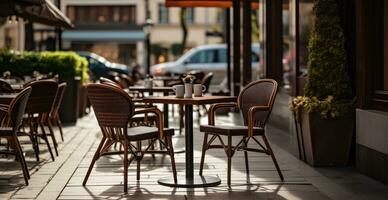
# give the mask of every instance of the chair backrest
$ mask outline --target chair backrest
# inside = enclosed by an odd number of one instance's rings
[[[213,77],[214,76],[212,72],[210,72],[202,79],[201,84],[205,86],[206,87],[204,93],[207,93],[209,89],[211,81]]]
[[[113,80],[119,87],[123,89],[128,87],[124,81],[118,76],[115,76]]]
[[[203,79],[205,75],[205,73],[206,72],[193,70],[187,73],[190,75],[191,75],[195,76],[194,83],[199,84],[200,84]]]
[[[109,79],[104,77],[100,77],[100,82],[101,84],[110,85],[121,89],[121,86],[119,85],[115,82]]]
[[[52,109],[54,101],[57,91],[58,85],[55,81],[51,80],[38,80],[40,81],[35,81],[30,84],[32,91],[26,107],[26,113],[32,114],[35,113],[50,113]]]
[[[129,122],[133,115],[134,111],[134,105],[129,96],[126,92],[121,89],[111,85],[105,84],[88,84],[86,88],[88,96],[94,111],[96,117],[98,122],[102,129],[107,128],[126,128]]]
[[[264,79],[252,82],[245,87],[240,93],[238,97],[238,106],[242,113],[244,120],[244,124],[247,125],[247,117],[249,109],[254,106],[267,106],[269,110],[265,111],[258,111],[254,116],[255,127],[256,126],[262,127],[266,125],[265,124],[272,110],[275,99],[277,93],[278,85],[276,81],[271,79]]]
[[[5,126],[12,126],[15,133],[18,130],[21,124],[22,120],[24,114],[28,99],[29,99],[32,89],[31,87],[28,87],[24,89],[10,102],[8,109],[9,118],[7,120],[7,125]]]
[[[124,74],[120,74],[120,77],[122,81],[126,83],[127,87],[132,86],[136,85],[135,84],[134,80],[129,76]]]
[[[9,83],[2,79],[0,79],[0,92],[9,93],[13,93],[14,91]]]
[[[60,84],[59,83],[56,95],[54,100],[53,107],[51,114],[53,115],[57,115],[59,111],[60,106],[67,86],[67,82],[66,84],[65,82]]]

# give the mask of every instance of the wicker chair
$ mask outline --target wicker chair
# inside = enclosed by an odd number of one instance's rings
[[[203,91],[204,94],[208,93],[211,82],[211,79],[212,81],[214,75],[212,74],[214,73],[210,72],[209,73],[205,75],[205,77],[201,80],[201,84],[205,86],[205,91]],[[207,110],[206,105],[202,105],[197,107],[198,117],[198,121],[200,125],[200,119],[201,113],[200,108],[202,107],[205,111],[206,114],[207,112]]]
[[[32,91],[26,107],[27,118],[24,118],[23,122],[24,126],[28,126],[30,131],[22,133],[29,136],[33,145],[37,161],[39,161],[39,146],[38,137],[42,138],[45,142],[52,159],[54,161],[55,159],[50,146],[47,136],[51,136],[56,154],[58,155],[56,138],[53,131],[51,122],[49,119],[50,114],[52,110],[54,101],[57,91],[58,85],[55,81],[51,80],[42,80],[38,81],[35,81],[30,84]],[[49,134],[46,133],[45,126],[47,124],[49,128]],[[42,132],[40,135],[38,132],[38,127],[40,127]]]
[[[275,166],[282,181],[284,179],[273,152],[267,139],[265,133],[265,127],[267,120],[269,117],[274,103],[277,91],[277,82],[273,80],[267,79],[253,82],[247,85],[241,92],[238,97],[238,103],[222,103],[212,105],[209,110],[209,125],[200,125],[200,132],[205,132],[202,150],[199,175],[202,175],[205,156],[207,150],[215,148],[220,148],[224,149],[228,158],[227,175],[227,182],[230,187],[231,181],[231,161],[232,157],[236,151],[244,151],[246,170],[248,174],[249,172],[248,156],[247,151],[254,152],[264,153],[271,156]],[[218,108],[237,107],[242,113],[244,120],[244,126],[239,126],[235,125],[231,126],[222,125],[215,125],[215,113]],[[237,137],[242,138],[237,145],[232,146],[232,137]],[[249,140],[254,142],[261,148],[254,148],[248,147]],[[257,136],[261,136],[264,143],[264,145],[255,138]],[[221,144],[221,145],[211,144],[218,138]],[[221,136],[227,136],[227,144],[222,140]],[[208,140],[209,135],[212,137]]]
[[[52,111],[50,113],[49,120],[50,120],[52,125],[56,125],[58,127],[61,137],[62,141],[64,141],[62,126],[62,124],[60,118],[59,111],[67,85],[67,83],[62,83],[58,85],[58,89],[55,97]]]
[[[87,92],[103,136],[99,146],[97,149],[84,179],[83,184],[85,186],[94,164],[100,157],[105,155],[120,154],[124,153],[124,192],[127,193],[128,187],[128,166],[133,160],[137,160],[137,180],[140,180],[140,163],[145,153],[162,153],[170,155],[174,179],[176,180],[176,172],[174,156],[174,152],[172,144],[172,136],[174,133],[174,129],[163,129],[163,114],[156,108],[147,108],[139,110],[135,110],[134,104],[128,94],[124,91],[114,86],[103,84],[89,84],[87,87]],[[128,124],[134,114],[154,113],[157,117],[157,127],[136,127],[128,128]],[[152,144],[157,141],[163,144],[166,150],[164,151],[157,151],[149,150],[152,148]],[[124,152],[120,151],[115,151],[111,146],[117,143],[123,145]],[[146,148],[142,148],[141,141],[152,140],[152,143],[147,145]],[[132,155],[131,159],[127,160],[130,153]],[[133,145],[132,143],[136,143],[138,145]]]
[[[18,94],[10,103],[7,109],[0,109],[0,113],[5,113],[5,117],[2,122],[0,129],[0,137],[7,137],[8,141],[12,151],[0,151],[1,154],[12,154],[16,155],[17,159],[20,163],[24,176],[25,184],[28,185],[28,180],[30,177],[29,172],[24,156],[23,152],[18,139],[18,131],[21,125],[23,116],[26,106],[29,97],[31,92],[31,87],[27,87]]]

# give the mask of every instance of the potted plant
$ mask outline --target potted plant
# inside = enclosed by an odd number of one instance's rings
[[[336,0],[315,0],[313,11],[315,15],[315,23],[311,33],[308,48],[308,71],[307,82],[305,86],[305,96],[299,96],[293,99],[289,106],[302,125],[302,129],[303,143],[305,151],[305,158],[308,163],[314,166],[339,166],[348,164],[350,148],[353,135],[354,119],[354,96],[351,89],[345,48],[345,40],[338,13]]]
[[[16,53],[6,50],[0,50],[0,71],[1,75],[5,71],[10,71],[12,75],[20,77],[26,76],[30,76],[35,72],[39,72],[43,74],[55,74],[59,75],[59,82],[67,82],[67,85],[61,107],[60,113],[62,122],[65,123],[75,123],[78,116],[78,101],[80,84],[85,83],[89,80],[88,69],[88,63],[86,59],[73,52],[51,52],[47,51],[41,52],[30,52]]]

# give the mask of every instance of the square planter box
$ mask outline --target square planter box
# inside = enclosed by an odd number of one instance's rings
[[[307,163],[314,166],[344,166],[348,164],[351,145],[354,132],[354,119],[350,116],[344,116],[331,119],[322,119],[319,115],[319,113],[309,113],[304,110],[301,113],[301,117],[303,136],[303,142],[305,153]]]
[[[67,86],[64,95],[61,105],[60,110],[60,116],[62,123],[76,123],[77,121],[79,108],[79,101],[78,101],[80,82],[80,78],[78,77],[73,78],[75,79],[66,79],[59,81],[62,82],[66,82]]]

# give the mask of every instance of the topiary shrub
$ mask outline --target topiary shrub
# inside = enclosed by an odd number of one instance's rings
[[[348,75],[348,66],[346,56],[345,43],[345,39],[338,14],[337,4],[335,0],[314,0],[314,5],[313,12],[315,15],[315,23],[310,36],[308,48],[308,73],[307,82],[305,86],[305,96],[295,98],[290,105],[292,110],[297,112],[301,108],[305,108],[310,112],[316,111],[320,112],[322,117],[334,117],[339,116],[349,111],[354,103],[354,99],[350,84],[350,79]]]
[[[3,51],[0,51],[0,73],[3,73],[5,71],[10,71],[12,75],[22,77],[27,75],[31,75],[35,71],[39,71],[40,73],[47,74],[49,73],[58,74],[62,79],[73,78],[77,76],[81,77],[81,82],[84,83],[89,80],[88,69],[88,63],[86,59],[73,52],[26,52],[19,54],[13,53],[4,49]]]

